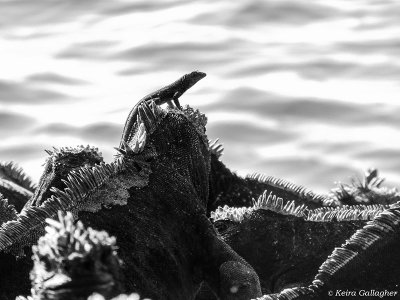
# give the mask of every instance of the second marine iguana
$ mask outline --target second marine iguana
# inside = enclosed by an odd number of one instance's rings
[[[264,192],[251,207],[236,208],[227,206],[218,208],[212,215],[214,225],[225,241],[237,252],[253,265],[260,278],[261,284],[265,293],[276,292],[287,286],[303,284],[311,280],[315,274],[315,271],[335,246],[339,245],[357,229],[362,227],[373,216],[385,209],[385,206],[373,206],[339,207],[335,208],[327,207],[310,210],[304,205],[296,205],[294,200],[290,201],[276,196],[272,193]]]
[[[18,216],[16,220],[7,222],[0,228],[0,266],[10,266],[7,278],[1,274],[0,289],[5,296],[11,298],[18,294],[26,294],[24,287],[25,270],[31,267],[25,258],[16,261],[14,257],[29,253],[29,247],[44,233],[45,219],[56,215],[58,210],[71,211],[73,215],[95,229],[103,229],[117,237],[120,249],[119,253],[125,264],[123,268],[127,292],[136,292],[153,299],[193,299],[202,281],[206,282],[220,298],[226,300],[254,298],[261,295],[258,277],[251,266],[218,237],[211,223],[206,216],[206,207],[209,191],[210,154],[205,133],[205,116],[189,107],[181,111],[173,109],[165,111],[153,102],[148,103],[144,101],[133,108],[134,113],[124,128],[133,130],[126,144],[136,146],[118,157],[110,164],[98,163],[97,155],[91,151],[82,156],[69,154],[65,150],[60,156],[55,152],[39,183],[39,190],[34,198]],[[226,275],[237,273],[237,281]],[[96,159],[87,159],[86,154]],[[17,277],[21,284],[16,286]]]
[[[257,300],[287,300],[330,299],[338,297],[346,299],[351,298],[359,299],[396,298],[400,295],[399,283],[400,273],[400,258],[397,251],[400,246],[400,201],[376,215],[374,219],[370,221],[348,238],[340,247],[336,247],[316,271],[313,280],[307,285],[286,288],[278,293],[265,295]]]
[[[268,294],[283,291],[279,294],[266,295],[264,299],[292,299],[293,295],[297,295],[295,299],[329,299],[328,290],[365,289],[383,289],[392,288],[395,292],[398,277],[393,269],[399,269],[400,264],[395,249],[400,242],[398,234],[400,219],[399,204],[385,205],[360,205],[336,207],[327,207],[310,210],[303,206],[296,206],[295,201],[287,201],[272,194],[263,193],[252,207],[237,208],[225,206],[212,213],[215,225],[225,241],[236,251],[252,264],[259,275],[264,293]],[[386,258],[374,257],[375,251],[384,251]],[[317,277],[322,283],[314,286]],[[348,262],[349,266],[343,267]]]

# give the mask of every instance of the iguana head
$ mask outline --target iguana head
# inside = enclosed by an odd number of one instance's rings
[[[90,227],[86,229],[80,221],[74,224],[72,216],[69,212],[64,216],[59,212],[59,221],[48,219],[48,224],[45,235],[38,240],[38,244],[33,247],[33,256],[34,266],[31,272],[31,277],[34,296],[42,300],[46,299],[69,300],[85,299],[94,292],[98,293],[107,297],[112,296],[121,291],[120,261],[116,253],[116,241],[114,237],[110,237],[106,232],[94,230]]]
[[[253,299],[261,295],[261,291],[257,274],[255,273],[253,269],[241,262],[235,261],[230,261],[223,263],[220,267],[220,295],[221,299],[228,300],[244,300]]]
[[[47,199],[51,197],[52,193],[50,189],[52,187],[56,187],[60,189],[66,188],[63,180],[66,180],[68,174],[73,170],[86,165],[93,165],[101,163],[103,159],[97,148],[89,146],[78,146],[74,148],[72,147],[56,148],[52,151],[46,150],[49,156],[46,160],[44,170],[35,193],[32,198],[25,207],[32,206],[39,206]]]

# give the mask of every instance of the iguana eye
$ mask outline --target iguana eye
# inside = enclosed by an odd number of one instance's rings
[[[225,232],[232,227],[233,223],[232,221],[228,220],[219,220],[215,222],[214,221],[214,226],[218,232],[219,233],[221,234]]]

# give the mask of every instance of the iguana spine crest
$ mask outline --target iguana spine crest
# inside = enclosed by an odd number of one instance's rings
[[[32,181],[30,177],[23,171],[23,169],[13,162],[0,162],[0,179],[3,172],[4,176],[8,177],[13,181],[17,183],[23,187],[31,192],[35,190],[36,186]]]
[[[324,195],[316,194],[312,191],[308,189],[303,186],[295,184],[284,179],[277,178],[273,176],[269,176],[262,174],[254,173],[247,177],[270,185],[278,188],[282,188],[287,191],[299,195],[299,197],[305,200],[310,201],[316,203],[320,203],[323,205],[332,205],[330,202],[328,197]]]
[[[224,149],[223,145],[217,142],[220,140],[218,138],[213,141],[209,140],[209,150],[219,158],[222,156]]]

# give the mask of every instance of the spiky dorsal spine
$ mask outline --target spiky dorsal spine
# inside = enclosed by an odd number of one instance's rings
[[[223,145],[217,142],[220,140],[217,138],[216,140],[212,141],[210,139],[209,144],[209,146],[210,152],[214,154],[218,158],[220,158],[222,156],[224,149]]]
[[[239,223],[243,221],[245,217],[253,212],[253,208],[243,207],[240,208],[236,207],[230,207],[226,205],[223,207],[219,207],[213,212],[211,212],[211,220],[212,218],[214,222],[221,220],[230,220],[234,222],[239,222]]]
[[[350,206],[332,207],[328,207],[318,208],[313,210],[309,210],[306,219],[308,221],[323,222],[340,221],[370,220],[389,207],[390,206],[385,205],[376,204],[372,205],[356,205]]]
[[[304,217],[308,208],[304,205],[296,205],[295,200],[289,201],[275,195],[271,191],[268,195],[268,190],[265,190],[262,195],[258,199],[258,200],[254,202],[253,209],[260,209],[273,211],[281,214],[288,215],[292,215],[298,217]]]
[[[67,154],[73,153],[73,154],[85,152],[89,154],[91,155],[89,156],[96,157],[99,161],[103,161],[102,155],[98,148],[88,145],[86,146],[80,145],[76,147],[63,147],[59,148],[53,147],[53,150],[45,150],[46,153],[48,153],[53,161],[56,161],[61,158]]]
[[[218,207],[216,211],[211,212],[211,217],[213,221],[224,220],[230,220],[234,222],[241,222],[249,215],[253,212],[257,210],[267,210],[286,215],[291,215],[297,217],[305,218],[307,210],[307,208],[304,204],[302,205],[296,205],[295,200],[289,201],[280,197],[278,197],[271,192],[270,193],[266,190],[260,195],[258,199],[253,201],[253,207],[244,207],[238,208],[234,207],[230,207],[226,205],[223,207]]]
[[[249,215],[253,212],[259,210],[269,210],[280,214],[293,216],[302,218],[306,221],[319,222],[342,221],[367,221],[372,219],[379,214],[391,206],[385,205],[380,205],[376,204],[372,205],[361,205],[334,207],[324,207],[311,210],[307,208],[304,204],[298,206],[294,200],[290,201],[280,197],[278,197],[272,193],[265,190],[254,203],[252,207],[248,207],[236,208],[225,205],[224,207],[218,207],[216,211],[210,213],[213,221],[224,220],[230,220],[234,222],[241,222]]]
[[[284,190],[292,193],[296,195],[301,199],[312,202],[316,203],[320,203],[325,206],[336,206],[337,204],[331,199],[328,196],[317,194],[303,186],[292,183],[284,179],[277,178],[273,176],[269,176],[257,173],[255,173],[247,177],[248,178],[253,179],[261,182]]]
[[[23,169],[13,162],[11,161],[9,162],[0,162],[0,178],[2,178],[7,179],[19,185],[32,192],[35,190],[36,186],[32,181],[30,177],[23,171]]]
[[[11,220],[15,220],[17,217],[17,212],[14,206],[9,204],[7,199],[3,197],[3,196],[0,192],[0,224],[2,224],[6,222]]]

